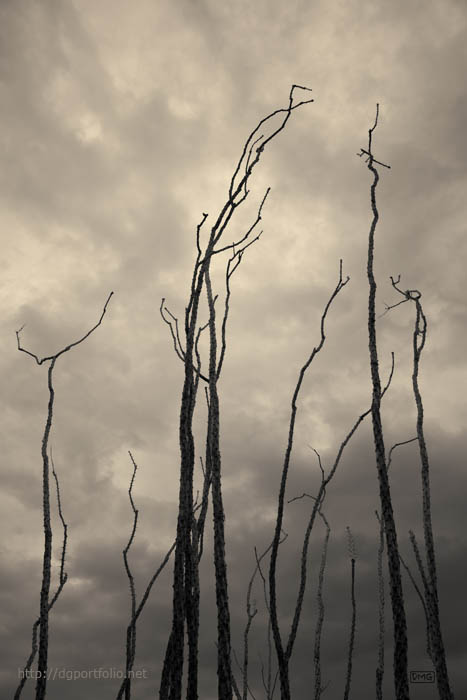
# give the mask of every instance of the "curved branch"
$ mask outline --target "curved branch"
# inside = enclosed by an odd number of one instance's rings
[[[39,366],[40,365],[49,360],[56,360],[59,356],[68,351],[72,348],[80,344],[90,336],[101,324],[107,309],[108,304],[114,292],[111,291],[106,301],[101,315],[99,320],[83,337],[67,346],[53,355],[39,359],[37,355],[21,347],[19,334],[25,326],[25,323],[16,333],[18,350],[27,354],[34,358]]]
[[[36,700],[44,700],[46,694],[48,654],[48,621],[50,606],[49,596],[50,588],[52,548],[52,533],[50,513],[50,494],[48,444],[52,425],[54,400],[55,394],[53,384],[53,371],[58,358],[73,347],[77,346],[90,336],[93,331],[100,325],[106,312],[107,306],[114,292],[111,292],[105,303],[100,319],[81,339],[70,344],[55,354],[41,359],[33,353],[23,348],[20,341],[20,333],[24,325],[16,332],[18,350],[34,358],[39,366],[50,360],[48,371],[48,383],[49,397],[46,424],[42,440],[41,454],[43,467],[42,472],[44,545],[42,580],[40,598],[39,644],[38,665],[36,687]]]
[[[284,651],[278,620],[276,594],[276,575],[279,541],[282,527],[286,485],[293,443],[297,408],[297,401],[305,374],[315,357],[321,350],[325,341],[325,321],[330,307],[335,298],[348,282],[349,276],[343,281],[342,272],[342,260],[340,260],[338,282],[327,303],[321,318],[320,328],[321,334],[320,342],[313,349],[308,359],[301,369],[291,402],[291,411],[288,438],[281,478],[278,500],[278,507],[275,530],[270,561],[269,580],[271,621],[274,640],[278,661],[282,696],[284,700],[290,700],[290,691],[288,673],[288,664],[296,632],[300,610],[296,611],[287,647]]]
[[[122,682],[117,695],[117,700],[121,700],[125,693],[125,700],[130,700],[131,694],[131,687],[132,673],[135,659],[136,643],[136,623],[145,605],[151,591],[152,587],[159,575],[166,565],[175,546],[175,541],[166,554],[160,565],[148,583],[144,593],[138,606],[136,606],[136,599],[134,578],[129,566],[128,559],[128,552],[134,540],[137,524],[139,511],[135,507],[132,495],[132,489],[137,469],[137,465],[130,450],[129,453],[133,466],[133,472],[128,492],[131,506],[133,513],[133,525],[131,534],[127,544],[123,551],[124,564],[130,586],[131,604],[131,612],[130,621],[127,628],[126,639],[126,667],[125,676]]]

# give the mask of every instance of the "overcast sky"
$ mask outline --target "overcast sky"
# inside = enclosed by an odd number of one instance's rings
[[[318,491],[320,472],[311,446],[320,452],[327,471],[346,432],[371,402],[366,317],[368,287],[366,277],[370,173],[356,153],[366,145],[378,101],[381,118],[373,140],[375,157],[392,167],[380,169],[376,242],[377,313],[398,300],[388,276],[402,274],[402,287],[420,289],[429,328],[420,374],[431,468],[433,521],[439,572],[439,594],[448,665],[456,698],[467,696],[465,590],[467,567],[465,444],[466,310],[466,12],[464,2],[378,1],[155,0],[4,0],[0,3],[1,197],[1,368],[3,403],[1,427],[1,697],[11,697],[30,649],[31,626],[38,613],[43,541],[40,449],[47,408],[47,369],[16,349],[15,331],[23,325],[22,345],[39,356],[50,355],[83,335],[97,322],[109,292],[115,291],[102,324],[87,341],[59,358],[55,370],[56,403],[51,439],[69,533],[66,586],[50,618],[49,666],[61,670],[122,669],[130,600],[121,554],[132,528],[132,515],[127,492],[132,471],[128,449],[139,465],[133,493],[141,515],[130,559],[139,594],[173,541],[176,525],[179,470],[178,419],[183,369],[158,310],[162,296],[175,316],[184,314],[194,258],[196,226],[206,211],[212,223],[226,198],[229,181],[247,136],[265,114],[286,105],[292,83],[312,87],[314,102],[294,112],[286,128],[267,148],[252,180],[249,201],[225,236],[228,243],[242,236],[268,186],[272,189],[263,213],[262,238],[249,249],[233,279],[227,356],[220,384],[223,473],[233,646],[241,655],[246,590],[254,565],[254,546],[264,550],[271,540],[292,395],[300,368],[319,339],[319,316],[338,279],[339,258],[350,280],[329,311],[326,346],[311,367],[302,388],[287,497]],[[332,528],[324,589],[323,672],[327,700],[343,697],[350,618],[350,570],[345,527],[350,526],[356,542],[357,625],[354,666],[354,697],[373,698],[377,648],[377,477],[369,420],[354,437],[328,490],[324,511]],[[397,369],[382,412],[387,446],[415,436],[415,412],[410,383],[414,309],[407,303],[378,319],[380,366],[385,382],[394,350]],[[136,666],[148,677],[134,684],[134,700],[156,697],[171,618],[172,561],[154,587],[138,628]],[[422,542],[420,468],[416,443],[396,451],[390,477],[401,552],[413,564],[407,532],[412,528]],[[312,535],[308,591],[291,671],[294,699],[310,698],[319,556],[325,530],[318,521]],[[279,558],[279,612],[284,636],[298,586],[298,554],[312,501],[288,504],[283,528],[290,534]],[[212,548],[209,537],[203,561],[200,698],[216,698],[215,643]],[[404,576],[409,632],[409,670],[429,670],[422,610],[409,581]],[[54,680],[47,686],[50,699],[99,700],[116,697],[116,680]],[[259,655],[267,656],[265,615],[261,586],[253,592],[259,608],[251,639],[251,687],[261,699]],[[391,615],[387,588],[386,697],[392,697]],[[57,581],[61,532],[54,499],[54,576]],[[437,698],[435,685],[411,685],[412,698]],[[202,455],[205,412],[201,393],[196,428]],[[223,260],[219,259],[213,279],[221,298]],[[23,698],[33,697],[34,682],[29,682]]]

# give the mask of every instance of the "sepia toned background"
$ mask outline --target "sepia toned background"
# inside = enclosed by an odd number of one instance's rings
[[[263,237],[248,250],[233,279],[227,355],[220,384],[223,473],[233,646],[241,656],[247,584],[255,565],[254,545],[262,552],[271,541],[292,395],[300,368],[318,340],[321,312],[338,279],[339,258],[350,281],[329,311],[326,345],[309,370],[302,389],[287,498],[318,491],[320,477],[314,447],[328,471],[347,430],[371,402],[366,320],[368,287],[366,277],[370,173],[356,153],[365,146],[378,102],[381,116],[373,141],[375,157],[392,167],[380,170],[375,270],[378,284],[377,312],[398,300],[388,276],[402,274],[402,288],[419,288],[429,324],[420,377],[431,466],[433,521],[438,562],[440,606],[449,668],[456,698],[467,694],[464,588],[467,575],[465,436],[466,418],[466,140],[467,98],[465,89],[467,14],[463,2],[255,1],[69,0],[4,0],[0,5],[0,79],[1,391],[1,697],[11,697],[30,649],[31,626],[38,613],[43,541],[40,449],[47,408],[47,369],[17,350],[15,333],[23,324],[22,345],[39,356],[50,355],[80,337],[97,322],[109,292],[115,291],[102,324],[89,339],[57,360],[52,446],[69,533],[67,560],[68,582],[50,617],[49,667],[75,671],[122,670],[130,600],[121,554],[131,532],[132,514],[128,498],[132,452],[139,466],[133,492],[140,519],[130,558],[139,594],[174,540],[178,494],[178,417],[183,368],[158,310],[163,296],[173,314],[183,317],[195,254],[195,231],[204,211],[215,221],[246,138],[262,117],[287,103],[292,83],[312,87],[314,102],[294,112],[284,132],[268,146],[252,180],[249,201],[225,236],[228,243],[243,236],[268,186],[272,189],[262,215]],[[343,697],[350,618],[350,570],[345,527],[350,526],[356,542],[357,622],[353,686],[355,697],[373,697],[377,649],[377,530],[378,486],[369,420],[354,437],[329,487],[324,510],[332,529],[324,588],[323,673],[327,700]],[[414,309],[407,303],[380,317],[377,326],[383,382],[389,372],[391,350],[396,354],[395,376],[382,408],[387,447],[415,436],[415,412],[410,383]],[[171,562],[155,585],[138,627],[136,669],[145,669],[147,678],[134,683],[134,700],[156,697],[171,617]],[[398,449],[391,465],[391,484],[402,556],[413,565],[408,529],[422,538],[420,467],[415,443]],[[312,534],[308,590],[291,670],[293,698],[311,697],[318,563],[324,532],[318,521]],[[312,501],[305,499],[287,505],[284,528],[290,535],[280,550],[278,595],[281,622],[286,635],[298,585],[299,552]],[[214,700],[217,688],[212,549],[208,539],[202,566],[202,619],[200,647],[200,698]],[[404,577],[409,629],[410,670],[429,670],[422,609],[409,581]],[[51,680],[47,697],[91,700],[116,697],[117,680]],[[261,698],[260,670],[267,653],[264,602],[258,581],[253,594],[258,606],[251,639],[251,687]],[[386,695],[392,697],[391,614],[387,589]],[[54,499],[54,576],[58,575],[61,532]],[[206,408],[200,391],[196,430],[202,455]],[[436,699],[436,686],[412,685],[412,698]],[[222,299],[224,258],[212,278]],[[28,682],[23,698],[33,697],[34,682]]]

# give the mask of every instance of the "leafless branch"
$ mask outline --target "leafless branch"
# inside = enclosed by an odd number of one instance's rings
[[[230,308],[229,305],[231,293],[230,284],[230,280],[233,274],[240,264],[245,250],[258,240],[261,234],[260,233],[246,245],[241,249],[236,251],[234,246],[233,249],[233,255],[228,261],[225,279],[226,291],[224,312],[221,329],[221,349],[217,369],[217,379],[219,379],[226,351],[226,327]]]
[[[133,471],[128,492],[130,502],[133,513],[133,524],[131,533],[127,544],[123,551],[124,564],[130,586],[131,604],[131,613],[126,635],[126,667],[125,676],[119,689],[117,696],[117,700],[121,700],[125,693],[125,700],[130,700],[131,696],[131,674],[134,666],[136,647],[136,623],[141,613],[148,598],[153,585],[161,572],[169,560],[171,554],[175,547],[175,541],[168,551],[162,562],[149,582],[138,606],[136,606],[136,598],[134,578],[128,562],[128,553],[134,540],[137,524],[139,511],[135,507],[132,495],[132,490],[137,469],[137,465],[130,450],[128,453],[133,465]]]
[[[427,320],[422,307],[420,290],[414,289],[403,290],[399,285],[401,276],[399,274],[396,281],[391,275],[391,282],[394,289],[404,297],[403,302],[408,301],[414,302],[416,311],[412,342],[413,348],[413,361],[412,386],[417,412],[417,435],[421,465],[422,501],[423,527],[427,569],[427,575],[423,579],[425,590],[425,599],[428,616],[430,639],[430,646],[436,671],[436,678],[440,697],[444,700],[452,700],[453,696],[450,685],[440,619],[437,582],[437,571],[431,512],[430,468],[428,452],[424,431],[424,408],[419,383],[419,371],[421,355],[425,345],[427,333]]]
[[[178,320],[170,311],[164,304],[165,302],[165,298],[162,298],[160,309],[160,313],[163,320],[169,327],[174,345],[174,349],[177,355],[183,363],[185,360],[185,353],[182,347],[179,335]],[[164,311],[169,315],[172,320],[165,318]],[[175,332],[173,328],[172,321],[175,322]]]
[[[350,691],[354,645],[356,622],[356,610],[355,587],[355,568],[356,556],[354,539],[349,526],[346,527],[348,538],[348,544],[349,556],[351,560],[351,592],[352,614],[350,634],[347,665],[346,682],[344,692],[344,700],[348,700]]]
[[[291,115],[292,111],[306,104],[313,103],[313,99],[300,101],[294,105],[294,90],[299,89],[312,92],[310,88],[294,84],[291,88],[289,96],[289,105],[287,108],[277,109],[261,120],[256,127],[250,134],[246,142],[237,166],[232,177],[229,192],[230,201],[234,199],[237,193],[241,190],[251,173],[265,147],[278,133],[284,129]],[[239,185],[235,185],[235,181],[246,155],[250,153],[251,148],[250,146],[253,141],[256,143],[262,138],[255,140],[256,135],[264,124],[279,114],[286,114],[279,127],[275,130],[257,147],[255,157],[250,163],[250,156],[248,156],[249,164],[245,169],[245,173]]]
[[[272,682],[272,642],[271,635],[272,631],[270,615],[270,608],[267,589],[267,582],[262,570],[261,563],[263,558],[271,548],[271,544],[266,551],[259,557],[255,546],[255,557],[257,565],[257,569],[261,577],[263,585],[263,593],[265,605],[268,615],[267,647],[268,651],[267,672],[267,681],[264,676],[264,665],[260,655],[262,681],[266,692],[266,700],[272,700],[275,690],[278,678],[279,670],[277,669],[274,676],[274,680]],[[287,538],[289,534],[282,530],[283,537],[279,540],[279,547]]]
[[[425,620],[426,624],[426,649],[428,657],[429,657],[433,663],[433,655],[431,649],[429,626],[429,616],[424,597],[412,573],[408,564],[407,565],[400,554],[400,560],[405,569],[416,592],[420,600],[424,613]]]
[[[321,644],[322,630],[324,622],[324,614],[325,610],[324,606],[323,593],[324,576],[327,558],[328,545],[331,528],[323,512],[320,508],[318,512],[326,528],[326,532],[323,544],[321,558],[318,580],[317,600],[318,610],[318,617],[315,632],[314,655],[315,682],[314,691],[314,700],[320,700],[324,689],[321,683],[322,678],[321,663]],[[322,462],[319,457],[320,467]]]
[[[364,156],[362,155],[367,155],[368,157],[364,160],[367,164],[370,160],[371,154],[365,149],[361,148],[360,153],[356,154],[360,157]],[[389,169],[392,167],[379,161],[373,158],[372,162],[380,165]]]
[[[400,568],[398,542],[385,454],[383,425],[381,415],[381,386],[376,335],[376,291],[377,287],[374,272],[375,234],[379,216],[376,200],[376,191],[379,180],[379,173],[375,166],[375,161],[372,149],[372,137],[378,123],[379,105],[377,104],[374,124],[368,132],[367,166],[373,177],[370,187],[370,204],[372,215],[368,239],[367,273],[369,289],[368,302],[368,327],[370,370],[373,397],[371,409],[374,447],[382,516],[386,538],[390,583],[391,604],[394,630],[394,661],[393,665],[396,700],[409,700],[407,625]]]
[[[50,601],[49,600],[51,569],[52,543],[52,533],[50,513],[50,494],[48,444],[53,420],[53,410],[55,394],[53,384],[53,372],[57,359],[63,354],[81,343],[90,336],[93,331],[100,325],[106,312],[107,306],[114,292],[111,292],[105,303],[100,319],[81,339],[70,344],[55,354],[41,359],[35,354],[21,347],[20,333],[24,326],[16,332],[18,350],[34,358],[39,366],[47,361],[51,361],[48,370],[48,385],[49,397],[46,423],[42,440],[41,454],[42,458],[43,518],[44,540],[43,568],[40,598],[39,645],[37,677],[36,684],[36,700],[44,700],[46,694],[48,654],[48,622]]]
[[[208,214],[207,213],[203,213],[203,217],[200,223],[197,225],[197,229],[196,242],[198,254],[197,261],[196,260],[197,264],[200,258],[201,258],[202,252],[200,245],[200,235],[201,229],[208,216]]]
[[[414,437],[413,438],[400,442],[394,444],[391,448],[388,454],[387,465],[387,469],[388,471],[392,461],[392,454],[393,452],[397,447],[405,445],[415,441],[419,438],[415,437]]]
[[[234,250],[247,240],[262,218],[262,210],[268,195],[270,191],[270,187],[268,187],[259,207],[256,218],[242,238],[237,241],[222,247],[222,248],[212,251],[211,255],[215,255],[224,252],[228,250]],[[252,241],[248,244],[250,244],[255,241]],[[243,248],[246,249],[247,245]]]
[[[309,542],[316,515],[323,503],[327,486],[335,474],[346,446],[365,417],[371,413],[371,406],[368,410],[359,416],[339,447],[334,463],[328,475],[324,479],[324,469],[322,472],[322,478],[320,488],[316,497],[308,494],[304,494],[300,498],[304,496],[310,497],[314,500],[314,504],[305,533],[302,549],[300,572],[299,587],[294,615],[286,649],[285,656],[287,663],[291,656],[297,632],[306,588],[307,572],[307,561]],[[388,380],[382,392],[381,396],[383,397],[391,383],[394,371],[394,353],[391,353],[392,362],[391,369]]]
[[[27,354],[34,358],[39,366],[40,365],[49,360],[56,360],[61,355],[81,343],[89,337],[97,327],[101,325],[104,316],[106,312],[107,306],[113,294],[111,291],[106,301],[101,315],[99,320],[94,327],[89,330],[83,337],[67,346],[53,355],[45,357],[41,359],[33,353],[21,347],[20,339],[19,335],[25,324],[16,332],[18,350]]]
[[[210,267],[213,257],[223,250],[232,249],[238,261],[246,248],[255,240],[251,236],[260,219],[266,195],[260,204],[256,219],[240,240],[227,246],[219,243],[236,210],[249,194],[248,183],[254,168],[259,161],[266,145],[284,128],[293,110],[311,100],[294,103],[294,93],[300,86],[292,86],[287,109],[277,110],[262,120],[248,138],[230,182],[228,197],[211,227],[207,242],[203,251],[200,240],[200,230],[207,217],[206,213],[198,227],[196,239],[197,253],[191,281],[190,296],[185,311],[185,347],[183,352],[185,373],[180,414],[180,452],[181,456],[179,509],[175,555],[172,616],[172,628],[167,645],[160,686],[160,700],[173,700],[181,695],[186,623],[188,634],[188,665],[187,698],[193,700],[197,697],[197,651],[196,602],[193,597],[196,586],[196,576],[193,545],[194,529],[199,533],[199,526],[193,517],[193,481],[194,459],[193,413],[196,399],[197,381],[201,373],[196,331],[200,300],[204,284],[208,295],[210,340],[208,385],[209,389],[205,484],[209,473],[213,506],[216,583],[216,602],[218,613],[218,688],[219,700],[231,700],[232,680],[230,654],[230,616],[228,605],[223,526],[224,521],[220,476],[219,424],[219,405],[217,391],[217,381],[221,366],[217,364],[217,343],[214,304],[210,278]],[[266,133],[262,126],[280,112],[283,116],[282,122],[265,137],[258,139],[259,133]],[[176,339],[173,344],[180,351],[181,344]],[[177,338],[177,328],[172,326],[173,337]],[[241,252],[233,248],[243,244]],[[194,355],[199,364],[195,367]],[[225,328],[223,338],[225,344]]]
[[[297,401],[305,374],[315,357],[323,347],[326,338],[325,331],[325,321],[330,307],[335,298],[348,282],[349,276],[343,281],[342,270],[342,260],[340,260],[338,282],[327,303],[321,317],[320,329],[321,333],[320,342],[313,349],[308,359],[301,369],[291,402],[291,412],[288,438],[281,478],[278,500],[278,509],[269,570],[269,584],[271,619],[274,640],[278,662],[282,696],[284,700],[290,700],[290,691],[288,671],[288,665],[294,642],[298,625],[303,597],[301,591],[303,580],[301,580],[299,598],[286,650],[284,649],[278,623],[276,592],[276,574],[279,540],[282,526],[286,485],[293,443],[297,406]],[[303,559],[302,562],[302,575],[307,576],[303,572]]]
[[[131,621],[127,629],[126,644],[126,674],[117,697],[122,698],[124,691],[126,700],[131,697],[131,672],[134,664],[136,645],[136,628],[135,624],[136,600],[134,578],[130,569],[128,561],[128,552],[133,542],[136,530],[138,518],[138,511],[135,507],[132,495],[132,489],[137,469],[137,465],[130,451],[128,452],[133,465],[133,471],[128,492],[130,502],[133,513],[133,525],[131,534],[127,544],[123,551],[123,557],[125,570],[129,581],[131,601]]]

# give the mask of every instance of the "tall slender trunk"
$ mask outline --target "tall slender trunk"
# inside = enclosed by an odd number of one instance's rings
[[[57,495],[60,515],[64,529],[64,544],[62,550],[62,560],[59,589],[49,603],[51,571],[52,543],[52,533],[50,513],[50,494],[48,444],[53,418],[53,408],[55,392],[53,386],[53,372],[57,358],[84,341],[100,326],[113,293],[111,292],[106,301],[99,321],[80,339],[71,343],[53,355],[47,356],[40,359],[37,355],[21,346],[20,334],[24,325],[16,332],[18,350],[34,358],[39,366],[50,361],[48,372],[48,385],[49,395],[47,419],[42,441],[41,451],[43,466],[43,517],[44,539],[43,569],[40,599],[39,630],[39,645],[36,690],[36,700],[44,700],[46,694],[48,654],[48,624],[50,611],[61,592],[66,581],[66,576],[63,571],[64,559],[64,554],[66,547],[66,527],[61,512],[59,488],[57,483]],[[32,654],[28,662],[29,668],[35,654],[35,634],[37,627],[35,622],[33,630]],[[23,686],[20,684],[15,695],[20,696]]]
[[[386,463],[381,411],[381,384],[380,380],[376,336],[375,310],[376,284],[373,269],[375,231],[379,216],[376,204],[376,189],[379,179],[371,150],[371,135],[377,124],[378,107],[375,124],[369,131],[368,168],[374,175],[370,193],[373,217],[369,234],[367,273],[369,284],[368,324],[370,365],[373,394],[371,412],[382,515],[386,536],[390,583],[390,590],[394,631],[394,676],[396,700],[409,700],[407,626],[406,622],[396,529]]]
[[[320,342],[313,349],[307,360],[300,370],[296,386],[292,397],[287,446],[285,452],[278,497],[278,506],[269,568],[270,618],[278,665],[281,691],[281,700],[290,700],[289,662],[291,657],[300,619],[306,585],[307,555],[309,539],[317,511],[324,493],[325,484],[331,479],[337,465],[338,458],[334,467],[326,481],[322,483],[318,499],[315,503],[307,528],[302,551],[299,589],[292,623],[287,643],[284,649],[279,624],[277,606],[276,581],[278,552],[284,514],[285,495],[292,451],[297,410],[297,402],[306,372],[325,343],[325,321],[332,302],[349,280],[348,276],[344,282],[342,275],[342,259],[339,268],[339,280],[325,307],[321,320],[320,328],[321,334]],[[355,430],[356,425],[347,439],[348,440]]]
[[[423,405],[418,382],[419,364],[421,352],[425,343],[426,331],[426,320],[419,300],[421,295],[419,293],[415,300],[417,312],[413,340],[414,361],[412,379],[413,389],[417,410],[417,432],[421,462],[422,493],[423,505],[423,524],[428,578],[425,590],[431,651],[436,671],[437,684],[440,700],[453,700],[453,694],[450,687],[440,620],[438,600],[436,561],[432,525],[428,451],[425,440],[423,423],[424,419]]]
[[[219,414],[219,401],[217,389],[217,343],[215,319],[215,311],[209,269],[206,268],[206,285],[210,315],[209,326],[210,338],[208,435],[206,460],[210,460],[212,484],[212,494],[214,533],[214,554],[218,639],[217,647],[218,659],[218,700],[232,700],[232,694],[230,616],[228,596],[227,571],[225,553],[224,513],[221,482],[221,459],[219,441],[220,437]]]
[[[216,574],[216,598],[218,610],[218,654],[219,700],[230,700],[232,693],[232,681],[230,661],[230,620],[228,601],[224,533],[224,515],[221,486],[221,463],[219,447],[219,407],[217,384],[225,352],[225,324],[228,312],[229,278],[240,262],[243,252],[260,237],[249,238],[261,220],[262,209],[269,192],[269,187],[261,202],[256,218],[245,234],[237,241],[215,249],[237,209],[249,196],[248,182],[266,147],[285,127],[293,111],[314,101],[310,99],[294,102],[295,90],[310,91],[305,87],[294,84],[290,89],[288,107],[275,110],[261,120],[247,138],[230,182],[227,200],[222,207],[211,229],[207,246],[203,256],[200,240],[200,231],[208,215],[203,213],[203,218],[197,229],[196,243],[198,252],[193,274],[189,301],[185,315],[186,350],[181,347],[176,319],[170,314],[175,324],[163,317],[170,327],[176,353],[185,364],[185,378],[182,395],[180,419],[180,449],[181,455],[179,503],[174,571],[172,627],[168,642],[162,671],[159,695],[160,700],[181,700],[183,666],[185,619],[188,627],[188,699],[197,700],[197,654],[199,615],[198,565],[202,546],[202,531],[206,509],[203,501],[198,529],[193,517],[193,492],[194,446],[192,422],[196,397],[197,383],[194,378],[193,351],[197,352],[195,336],[200,294],[213,255],[230,249],[234,252],[230,262],[237,261],[231,270],[228,265],[226,276],[227,288],[226,308],[222,328],[222,347],[218,366],[216,366],[216,337],[214,303],[209,281],[208,301],[210,312],[210,363],[208,383],[209,387],[209,399],[206,471],[211,477],[214,521],[214,554]],[[280,123],[267,134],[265,124],[277,117]],[[197,557],[194,552],[199,545]],[[258,136],[260,129],[265,131]]]
[[[51,362],[48,369],[48,387],[49,391],[48,412],[41,450],[43,463],[43,512],[44,546],[42,582],[40,596],[40,617],[38,663],[36,687],[36,700],[44,700],[46,693],[48,657],[48,633],[49,599],[51,572],[52,540],[50,509],[49,463],[48,452],[48,441],[52,424],[53,413],[54,393],[52,381],[52,375],[56,357]]]
[[[197,700],[197,641],[196,626],[192,608],[193,602],[193,554],[192,545],[193,523],[193,501],[194,443],[192,424],[194,406],[196,399],[193,358],[195,333],[200,295],[204,276],[201,271],[193,287],[185,319],[186,347],[184,362],[185,376],[181,403],[179,433],[181,464],[180,472],[179,503],[173,582],[173,598],[172,627],[166,650],[159,694],[160,700],[181,700],[184,651],[185,617],[188,623],[189,657],[189,700]]]

